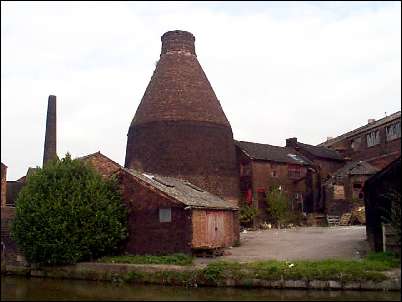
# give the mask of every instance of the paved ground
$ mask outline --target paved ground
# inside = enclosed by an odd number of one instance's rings
[[[279,260],[286,260],[309,259],[313,260],[330,258],[347,259],[358,259],[367,254],[368,248],[368,244],[366,240],[366,235],[365,226],[337,226],[333,227],[299,227],[291,229],[276,229],[253,231],[248,231],[240,234],[241,242],[241,246],[225,249],[230,255],[213,258],[197,258],[195,263],[200,264],[218,260],[234,260],[244,262],[248,261],[274,259]]]

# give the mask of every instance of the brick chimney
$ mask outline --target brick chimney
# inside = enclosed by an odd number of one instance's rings
[[[43,162],[43,166],[49,161],[57,158],[56,145],[56,96],[52,95],[49,95],[48,102],[48,106],[46,124],[46,128],[44,148]]]
[[[286,147],[291,147],[296,148],[297,146],[297,138],[295,137],[291,138],[286,139]]]
[[[181,53],[191,55],[196,55],[195,50],[195,38],[192,33],[185,31],[175,30],[173,31],[169,31],[162,35],[161,39],[162,43],[161,56],[166,54],[175,53]]]

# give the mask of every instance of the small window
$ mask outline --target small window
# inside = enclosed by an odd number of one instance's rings
[[[301,177],[301,170],[300,166],[288,166],[288,177],[291,178],[297,178]]]
[[[274,169],[271,173],[272,177],[277,177],[277,173]]]
[[[390,141],[401,137],[401,125],[399,121],[398,123],[396,123],[386,127],[386,141]]]
[[[367,135],[367,147],[370,147],[376,145],[380,143],[380,134],[378,130],[376,131],[374,131],[368,134]]]
[[[171,208],[160,208],[159,211],[159,221],[162,222],[171,222]]]
[[[361,189],[362,188],[362,184],[360,183],[354,183],[353,186],[354,189]]]

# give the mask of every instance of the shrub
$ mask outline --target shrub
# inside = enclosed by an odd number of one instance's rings
[[[253,220],[256,216],[258,213],[258,209],[257,209],[246,204],[242,204],[240,208],[240,212],[239,219],[241,224],[246,225],[251,224]]]
[[[269,191],[266,198],[268,215],[271,217],[278,226],[287,222],[289,217],[292,213],[289,206],[289,201],[287,196],[284,192],[280,190],[278,186],[273,186]]]
[[[12,226],[12,236],[23,252],[28,262],[32,263],[52,265],[61,264],[72,264],[79,261],[88,260],[115,252],[120,241],[127,237],[126,224],[126,211],[114,180],[105,180],[93,169],[82,161],[72,159],[68,153],[62,160],[54,160],[31,176],[21,191],[16,201],[16,216]]]

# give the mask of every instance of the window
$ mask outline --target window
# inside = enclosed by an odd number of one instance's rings
[[[356,138],[352,140],[351,141],[351,147],[353,151],[356,151],[360,149],[361,143],[361,137],[357,137],[359,138]]]
[[[299,178],[301,175],[301,170],[300,166],[288,166],[288,177],[291,178]]]
[[[159,211],[159,221],[162,222],[171,222],[171,208],[160,208]]]
[[[380,143],[380,138],[379,131],[377,130],[372,132],[368,134],[367,135],[367,147],[370,147],[376,145]]]
[[[277,177],[277,173],[274,169],[271,173],[272,177]]]
[[[390,141],[395,139],[401,137],[401,126],[400,122],[393,124],[386,127],[386,141]]]
[[[359,189],[359,191],[362,187],[362,184],[360,183],[353,183],[353,189]]]

